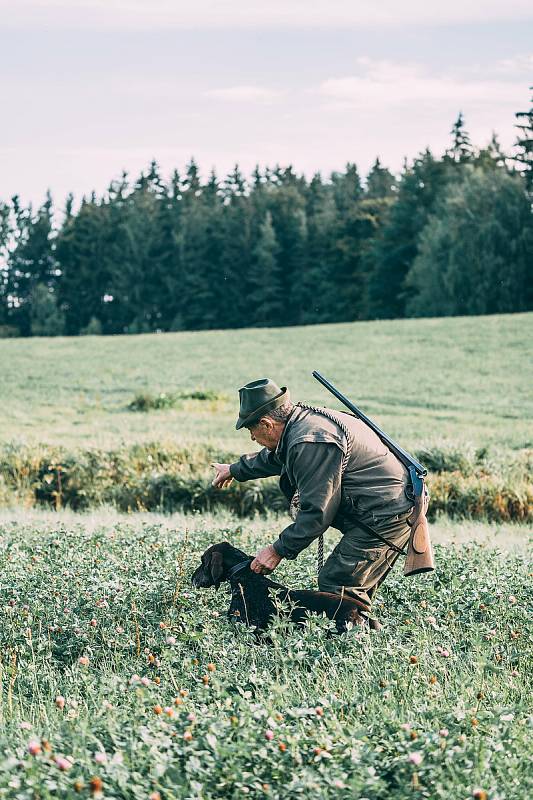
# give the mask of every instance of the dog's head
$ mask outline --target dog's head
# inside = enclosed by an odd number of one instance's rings
[[[192,585],[198,588],[208,588],[214,586],[218,590],[220,583],[228,579],[231,568],[247,558],[247,554],[231,545],[229,542],[225,541],[212,545],[202,554],[200,566],[196,569],[191,578]]]

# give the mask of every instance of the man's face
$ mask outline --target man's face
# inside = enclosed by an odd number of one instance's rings
[[[284,429],[284,424],[275,422],[269,418],[265,417],[260,419],[256,424],[248,428],[252,440],[272,451],[276,449]]]

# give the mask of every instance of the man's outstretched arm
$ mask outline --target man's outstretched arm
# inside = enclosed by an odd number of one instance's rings
[[[261,478],[280,475],[282,466],[274,452],[266,448],[264,448],[258,452],[242,455],[240,459],[229,466],[230,473],[234,478],[240,482]]]
[[[273,476],[281,474],[281,465],[274,453],[266,448],[263,448],[260,452],[243,455],[236,463],[228,464],[214,462],[210,465],[216,469],[216,475],[211,484],[217,488],[225,488],[231,484],[234,478],[240,482],[261,478]]]

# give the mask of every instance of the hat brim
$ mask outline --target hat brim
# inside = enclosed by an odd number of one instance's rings
[[[281,387],[281,391],[280,394],[271,399],[247,416],[243,418],[239,416],[236,425],[236,430],[240,430],[244,427],[251,425],[255,421],[257,421],[268,412],[280,407],[289,399],[290,395],[289,390],[285,387]]]

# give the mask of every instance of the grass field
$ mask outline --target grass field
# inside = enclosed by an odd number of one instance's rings
[[[533,313],[502,316],[370,322],[305,327],[118,337],[0,340],[0,359],[4,367],[0,391],[0,441],[58,444],[71,448],[108,447],[147,441],[173,442],[183,446],[206,442],[237,453],[250,448],[246,433],[234,431],[238,387],[257,377],[269,375],[281,385],[288,385],[296,399],[324,405],[334,401],[311,376],[312,369],[319,369],[388,432],[410,448],[431,447],[442,442],[479,447],[489,445],[517,449],[531,446],[533,407],[530,378],[533,331]],[[184,400],[180,408],[136,414],[126,409],[136,393],[190,391],[199,388],[214,390],[226,397],[215,402]]]
[[[529,383],[533,314],[477,318],[360,323],[292,329],[194,333],[125,337],[0,341],[4,378],[0,388],[0,504],[24,503],[23,508],[0,510],[0,799],[35,800],[86,797],[140,800],[198,800],[250,798],[358,800],[523,800],[533,792],[530,770],[532,630],[525,612],[531,594],[530,529],[501,520],[531,518],[532,397]],[[376,613],[385,625],[381,632],[328,637],[328,621],[314,618],[303,631],[276,621],[269,645],[226,619],[227,593],[191,589],[190,576],[205,546],[226,538],[250,553],[275,538],[287,520],[283,514],[242,520],[219,508],[216,514],[119,514],[117,509],[175,507],[183,495],[185,507],[209,509],[208,462],[216,452],[237,453],[251,449],[247,433],[234,431],[238,386],[264,374],[289,385],[295,398],[326,405],[330,397],[309,375],[317,367],[408,449],[431,449],[433,506],[465,518],[460,523],[441,516],[432,527],[438,569],[434,574],[405,579],[397,567],[378,596]],[[139,393],[189,393],[197,389],[215,392],[219,399],[181,399],[175,407],[144,413],[127,410]],[[292,562],[282,562],[275,576],[294,588],[316,586],[314,547]],[[228,506],[237,508],[253,494],[250,514],[260,506],[254,484],[224,492]],[[80,515],[62,506],[95,508],[104,501],[115,507]]]
[[[274,519],[240,525],[230,516],[119,517],[115,512],[86,516],[3,512],[0,518],[0,546],[3,568],[0,590],[1,683],[0,726],[0,797],[25,800],[88,797],[164,800],[227,798],[413,799],[426,798],[524,800],[533,790],[530,768],[531,631],[527,623],[527,567],[520,549],[504,555],[478,545],[437,547],[437,573],[405,580],[398,569],[384,586],[376,610],[386,627],[379,633],[358,633],[328,638],[326,620],[314,618],[303,631],[279,621],[271,632],[271,643],[256,643],[249,631],[226,620],[227,591],[193,590],[188,580],[204,547],[227,537],[252,553],[280,524]],[[278,576],[292,586],[314,585],[314,553],[307,552],[294,564],[282,563]],[[445,523],[437,539],[463,538],[462,528]]]

